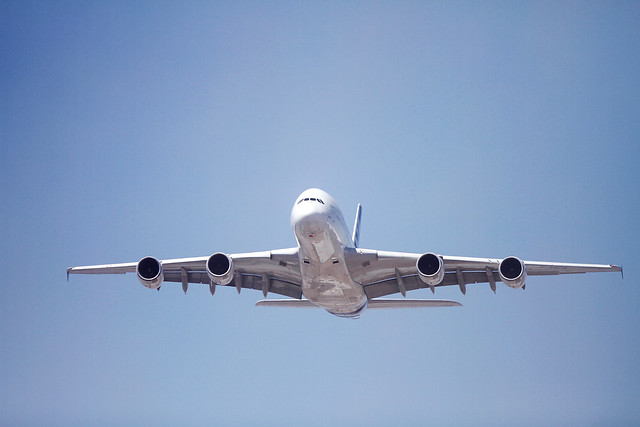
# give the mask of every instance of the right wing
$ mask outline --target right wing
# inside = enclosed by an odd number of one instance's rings
[[[270,292],[298,299],[302,298],[301,281],[297,248],[261,252],[257,252],[229,255],[233,262],[234,269],[233,278],[226,286],[236,287],[239,293],[242,288],[261,290],[266,294]],[[211,281],[206,271],[206,263],[209,257],[193,257],[176,259],[160,260],[162,265],[164,282],[182,282],[185,293],[188,283],[211,285]],[[67,275],[72,274],[123,274],[136,272],[137,262],[73,267],[67,268]],[[212,291],[216,288],[212,286]]]
[[[419,277],[416,265],[418,259],[422,254],[357,249],[345,255],[346,259],[353,277],[355,281],[363,285],[366,295],[370,299],[417,289],[430,287]],[[444,276],[441,282],[431,287],[432,291],[437,287],[446,286],[459,286],[462,292],[466,293],[466,285],[478,283],[489,283],[495,292],[495,283],[502,281],[498,268],[502,259],[451,256],[439,255],[443,262],[444,268]],[[592,272],[622,272],[621,267],[614,265],[566,263],[529,261],[523,261],[528,276],[570,274],[576,274]]]

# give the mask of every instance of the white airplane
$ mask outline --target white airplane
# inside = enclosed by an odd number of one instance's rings
[[[614,265],[584,264],[523,261],[513,256],[501,259],[448,256],[428,252],[423,254],[392,252],[358,248],[362,208],[358,204],[352,236],[350,235],[341,211],[333,198],[322,190],[313,188],[305,191],[297,198],[291,213],[291,224],[298,244],[296,248],[237,254],[216,253],[202,257],[161,260],[148,256],[137,262],[128,263],[73,267],[67,269],[67,279],[69,274],[113,274],[136,273],[140,282],[149,289],[159,289],[163,282],[181,282],[185,294],[189,283],[208,284],[213,295],[217,285],[235,287],[239,293],[242,288],[262,290],[265,299],[269,292],[290,297],[289,299],[267,299],[256,302],[258,306],[319,307],[338,317],[358,318],[364,309],[460,306],[458,302],[445,300],[405,299],[388,299],[379,297],[399,293],[405,298],[407,291],[428,287],[434,293],[436,287],[455,285],[465,294],[467,284],[487,283],[496,292],[496,282],[501,281],[511,288],[524,288],[527,276],[622,271],[621,267]]]

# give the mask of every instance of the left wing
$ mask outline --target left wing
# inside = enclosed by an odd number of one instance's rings
[[[279,250],[226,255],[231,259],[233,267],[231,274],[233,279],[223,286],[237,287],[239,293],[242,288],[262,290],[265,295],[270,292],[298,299],[302,298],[301,281],[297,248]],[[181,282],[185,293],[189,283],[210,285],[212,293],[215,289],[206,270],[206,264],[209,257],[195,257],[175,259],[160,260],[162,268],[163,282]],[[138,262],[97,265],[89,266],[71,267],[67,269],[67,274],[116,274],[135,273]]]
[[[613,265],[564,263],[529,261],[521,261],[513,256],[504,259],[464,257],[437,255],[442,262],[442,280],[432,285],[427,284],[420,276],[417,267],[418,260],[423,254],[380,251],[361,249],[357,249],[346,253],[346,259],[353,279],[364,286],[366,295],[370,299],[397,293],[405,295],[406,291],[422,288],[431,288],[432,293],[436,287],[458,285],[463,294],[466,293],[466,284],[489,283],[495,293],[495,282],[503,281],[513,288],[524,287],[527,276],[546,275],[575,274],[593,272],[622,272],[621,267]],[[502,275],[499,270],[502,261],[511,261],[517,269],[517,262],[523,266],[523,275],[518,280],[512,281]]]

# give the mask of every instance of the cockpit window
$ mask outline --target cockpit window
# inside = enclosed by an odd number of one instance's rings
[[[302,198],[304,199],[300,199],[297,203],[298,204],[302,203],[304,201],[311,201],[318,202],[322,204],[324,204],[324,203],[321,199],[317,198]]]

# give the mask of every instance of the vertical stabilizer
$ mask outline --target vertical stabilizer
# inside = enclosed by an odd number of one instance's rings
[[[357,209],[354,226],[352,239],[355,247],[357,248],[359,245],[360,228],[361,218],[362,208],[361,204],[358,204]]]

